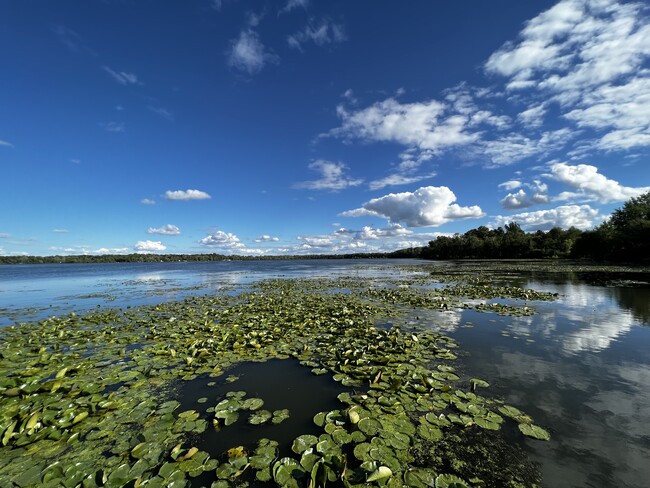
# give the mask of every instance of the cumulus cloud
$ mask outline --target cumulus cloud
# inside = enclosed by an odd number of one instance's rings
[[[128,85],[141,84],[138,79],[137,74],[120,71],[116,71],[106,66],[102,66],[102,69],[111,76],[113,80],[122,85]]]
[[[512,191],[510,190],[516,189],[522,186],[522,182],[517,180],[509,180],[498,185],[499,188],[502,188],[507,191]]]
[[[316,180],[300,182],[293,185],[294,188],[301,189],[329,190],[334,191],[338,191],[346,188],[360,185],[364,180],[352,178],[346,175],[347,166],[340,162],[333,162],[320,159],[309,164],[309,168],[320,173],[322,178]]]
[[[540,204],[549,203],[550,199],[548,195],[548,186],[540,180],[536,180],[532,183],[526,183],[524,186],[528,188],[529,192],[521,188],[515,193],[510,193],[500,201],[501,205],[508,210],[520,209],[529,207]],[[522,183],[518,181],[512,181],[498,186],[502,187],[502,185],[509,186],[516,183],[515,189],[521,187]]]
[[[550,201],[548,195],[541,193],[536,193],[528,194],[525,190],[521,189],[515,193],[510,193],[500,201],[501,205],[508,210],[527,208],[535,205],[547,203]]]
[[[160,251],[164,251],[167,247],[161,243],[163,242],[157,241],[146,240],[144,241],[139,241],[135,244],[134,249],[139,253],[144,253]]]
[[[268,235],[263,235],[253,240],[257,243],[268,242],[278,242],[280,238]]]
[[[14,147],[14,145],[9,142],[4,140],[0,140],[0,146],[10,147]]]
[[[147,198],[145,198],[141,200],[140,203],[146,205],[153,205],[156,203],[155,200]]]
[[[163,226],[158,228],[149,228],[147,231],[148,234],[156,234],[172,236],[180,235],[181,233],[180,229],[176,226],[171,224],[167,224]]]
[[[277,55],[267,50],[260,40],[258,34],[251,30],[247,29],[242,31],[239,37],[231,41],[231,47],[228,53],[228,64],[233,68],[251,75],[255,74],[261,71],[265,65],[278,63],[279,59]]]
[[[588,205],[568,205],[566,206],[560,206],[552,209],[521,213],[508,216],[497,216],[494,222],[494,226],[502,226],[511,222],[516,222],[525,230],[529,231],[544,230],[548,230],[554,227],[559,227],[564,228],[575,227],[582,230],[589,229],[602,220],[598,210],[592,208]]]
[[[561,198],[574,197],[580,197],[597,201],[601,203],[621,202],[640,195],[646,192],[650,191],[650,187],[627,187],[622,185],[618,182],[610,179],[598,172],[598,168],[594,166],[585,164],[571,165],[562,162],[558,162],[550,165],[551,172],[548,176],[557,181],[575,188],[578,192],[571,192],[563,194]]]
[[[463,207],[455,204],[456,196],[448,187],[437,187],[429,186],[420,188],[413,192],[393,193],[368,201],[359,208],[341,213],[340,216],[353,217],[371,215],[386,218],[392,223],[403,223],[410,227],[435,227],[451,221],[469,218],[479,218],[485,215],[479,206]]]
[[[431,240],[441,235],[450,235],[437,232],[433,233],[415,232],[398,224],[392,224],[385,228],[376,228],[369,226],[365,226],[360,230],[341,227],[329,234],[321,235],[302,235],[297,238],[299,244],[277,249],[276,251],[285,254],[309,254],[320,253],[324,254],[339,253],[352,253],[387,252],[399,249],[424,246]]]
[[[173,191],[169,190],[165,192],[165,198],[169,200],[185,201],[192,200],[201,200],[210,199],[211,197],[208,193],[199,190],[193,189],[189,189],[187,190],[177,190]]]
[[[205,246],[217,248],[233,249],[244,248],[245,246],[235,234],[225,232],[220,230],[215,232],[214,232],[199,240],[199,243]]]
[[[289,46],[302,52],[304,44],[312,42],[318,46],[343,42],[346,38],[342,24],[333,23],[327,20],[322,20],[319,24],[311,23],[302,30],[287,37],[287,42]]]

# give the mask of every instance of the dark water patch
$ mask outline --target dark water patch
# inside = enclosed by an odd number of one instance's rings
[[[192,439],[192,445],[216,458],[220,457],[231,447],[244,446],[252,451],[261,437],[279,442],[280,457],[291,454],[291,446],[295,438],[304,434],[320,435],[323,431],[313,423],[313,416],[319,412],[342,407],[337,397],[341,392],[351,391],[335,381],[328,375],[315,376],[309,368],[301,365],[295,360],[272,359],[262,363],[247,362],[236,366],[228,371],[228,378],[239,378],[229,382],[224,375],[216,379],[206,375],[181,384],[176,394],[181,405],[177,411],[196,410],[210,425],[206,431]],[[237,421],[218,430],[212,427],[213,409],[219,402],[227,398],[228,392],[246,392],[244,399],[260,398],[264,403],[261,409],[272,412],[285,409],[289,409],[289,418],[277,424],[267,423],[260,425],[251,425],[248,418],[256,412],[241,410]],[[206,397],[208,401],[198,402]]]

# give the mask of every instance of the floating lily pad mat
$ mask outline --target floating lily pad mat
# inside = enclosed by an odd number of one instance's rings
[[[182,382],[176,394],[180,404],[179,411],[195,409],[212,422],[213,413],[205,412],[225,399],[229,393],[242,392],[247,394],[236,404],[245,406],[248,399],[259,399],[264,403],[255,410],[239,409],[239,417],[237,421],[220,429],[210,428],[194,439],[193,445],[215,457],[222,455],[228,449],[241,444],[253,450],[258,440],[264,437],[276,440],[279,444],[280,455],[289,455],[294,438],[304,434],[320,434],[320,429],[313,423],[313,418],[319,411],[336,409],[342,406],[336,396],[351,389],[343,387],[328,375],[315,376],[308,368],[291,359],[284,360],[274,359],[261,363],[243,363],[227,371],[228,377],[237,377],[235,381],[226,381],[223,376],[216,380],[208,376],[203,376],[187,382]],[[271,412],[289,409],[289,416],[285,421],[275,423],[271,420],[258,425],[250,424],[249,419],[253,413],[265,410]],[[197,404],[200,398],[208,398],[205,403]]]
[[[100,310],[84,315],[66,315],[0,329],[0,487],[22,488],[31,486],[110,487],[135,486],[139,488],[200,486],[201,480],[219,478],[214,488],[222,488],[255,480],[290,488],[373,484],[383,487],[485,487],[486,473],[503,468],[493,461],[480,471],[471,460],[453,458],[452,453],[463,452],[465,438],[478,439],[475,452],[490,453],[494,442],[499,442],[501,425],[517,426],[521,435],[540,443],[551,435],[523,412],[490,396],[489,384],[474,373],[466,377],[454,366],[460,347],[454,340],[420,323],[411,327],[404,310],[418,308],[442,310],[460,306],[462,296],[517,298],[531,291],[512,288],[477,287],[445,290],[371,289],[356,279],[353,293],[329,293],[343,283],[336,281],[274,280],[239,296],[206,296],[124,310]],[[524,486],[531,485],[513,468],[506,479]],[[529,313],[520,306],[485,312],[490,313]],[[391,319],[394,326],[383,330],[374,325]],[[467,430],[481,430],[480,435],[459,435]]]

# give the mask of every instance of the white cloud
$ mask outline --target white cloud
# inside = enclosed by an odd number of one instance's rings
[[[138,77],[134,73],[130,73],[121,71],[120,72],[112,70],[112,69],[106,66],[102,66],[102,69],[106,72],[118,83],[122,85],[126,85],[143,84],[138,81]]]
[[[567,206],[560,206],[552,209],[521,213],[508,216],[497,216],[494,222],[494,226],[502,226],[511,222],[516,222],[525,230],[529,231],[544,230],[548,230],[554,227],[559,227],[564,228],[575,227],[579,229],[588,229],[603,219],[599,215],[598,210],[592,208],[588,205],[569,205]]]
[[[81,164],[81,160],[77,159],[70,159],[69,161],[74,164]]]
[[[211,197],[208,193],[199,190],[193,189],[189,189],[187,190],[177,190],[173,191],[169,190],[165,192],[165,198],[169,200],[185,201],[192,200],[199,200],[210,199]]]
[[[229,233],[220,230],[215,232],[214,232],[199,240],[199,243],[205,246],[218,248],[235,249],[244,248],[245,246],[235,234]]]
[[[0,140],[0,146],[10,147],[14,147],[14,145],[9,142],[4,140]]]
[[[507,191],[512,191],[510,190],[516,189],[522,186],[522,182],[515,180],[509,180],[498,185],[499,188],[503,188]]]
[[[230,66],[236,69],[252,75],[261,71],[266,64],[279,62],[278,56],[271,52],[266,50],[264,46],[259,39],[259,36],[252,30],[248,29],[241,32],[239,37],[231,41],[231,48],[228,53],[228,62]]]
[[[10,234],[6,233],[0,233],[0,238],[9,238],[10,236]]]
[[[530,107],[523,111],[518,114],[517,119],[521,124],[530,129],[534,129],[540,127],[543,123],[543,118],[547,111],[547,110],[544,104],[538,104]]]
[[[650,146],[650,123],[647,114],[650,109],[650,70],[646,69],[650,53],[650,24],[647,6],[640,2],[618,2],[614,0],[563,0],[527,23],[517,42],[507,43],[490,57],[485,65],[488,72],[506,76],[510,91],[534,90],[550,101],[558,103],[565,118],[576,123],[579,127],[590,128],[600,133],[594,145],[594,149],[619,150]]]
[[[326,20],[322,20],[318,25],[311,23],[302,30],[287,37],[287,43],[291,47],[302,51],[303,45],[311,41],[318,46],[343,42],[346,38],[342,25],[330,22]]]
[[[435,177],[437,173],[432,173],[421,175],[407,175],[399,173],[396,173],[377,180],[371,181],[369,185],[370,190],[375,190],[383,188],[387,186],[394,186],[414,183]]]
[[[347,166],[340,162],[333,162],[325,160],[317,160],[309,164],[309,168],[321,174],[321,178],[316,180],[300,182],[293,185],[294,188],[301,189],[329,190],[338,191],[346,188],[360,185],[364,181],[361,179],[357,179],[349,177],[345,174]]]
[[[163,251],[167,248],[161,243],[163,242],[158,241],[144,240],[146,241],[139,241],[135,243],[134,249],[139,253],[145,253],[159,251]]]
[[[180,235],[181,233],[180,229],[176,226],[171,224],[167,224],[163,226],[158,228],[149,228],[147,231],[148,234],[156,234],[172,236]]]
[[[148,105],[148,109],[152,112],[169,121],[173,121],[174,117],[173,113],[166,109],[161,107],[149,106]]]
[[[64,234],[69,232],[68,230],[64,229],[52,229],[51,232],[53,233],[60,234]]]
[[[520,188],[516,193],[508,193],[500,202],[503,207],[508,210],[527,208],[536,205],[549,203],[550,199],[548,195],[548,186],[540,180],[534,180],[533,183],[522,183],[518,181],[510,181],[498,185],[508,190]],[[528,187],[529,191],[523,190],[522,186]]]
[[[478,206],[464,207],[455,204],[456,196],[448,187],[436,187],[431,186],[418,188],[415,192],[392,193],[369,201],[363,204],[361,208],[344,212],[340,216],[353,217],[368,215],[372,215],[388,219],[392,223],[403,223],[410,227],[433,227],[441,225],[450,221],[468,218],[478,218],[485,215]]]
[[[337,107],[337,112],[342,121],[342,125],[330,131],[330,135],[349,139],[356,138],[372,141],[400,143],[411,148],[438,152],[446,148],[467,144],[478,140],[479,134],[465,132],[469,120],[467,116],[448,112],[447,104],[434,100],[402,104],[391,97],[361,110],[350,112],[342,106]]]
[[[650,187],[625,187],[618,182],[610,179],[599,173],[597,167],[585,164],[571,165],[561,162],[550,164],[551,173],[549,176],[555,180],[570,186],[578,190],[578,193],[564,193],[560,198],[575,197],[581,197],[597,201],[601,203],[606,203],[624,201],[650,191]]]
[[[140,203],[146,205],[153,205],[156,203],[155,200],[147,198],[145,198],[141,200]]]
[[[99,249],[92,251],[92,253],[99,254],[123,254],[128,252],[130,248],[99,248]]]
[[[268,242],[278,242],[280,238],[268,235],[263,235],[253,240],[257,243]]]
[[[547,203],[550,201],[548,195],[541,193],[533,193],[529,195],[525,190],[521,189],[515,193],[510,193],[500,201],[501,205],[508,210],[527,208],[535,205]]]
[[[513,164],[527,158],[544,156],[565,146],[569,140],[575,137],[575,132],[567,128],[563,128],[557,130],[549,131],[542,133],[539,137],[533,138],[519,134],[513,133],[506,135],[500,139],[485,141],[478,150],[486,155],[491,161],[490,166],[503,166]]]

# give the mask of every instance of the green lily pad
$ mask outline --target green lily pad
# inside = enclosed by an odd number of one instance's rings
[[[295,439],[292,446],[292,450],[297,454],[301,454],[309,448],[313,446],[318,443],[318,438],[313,435],[302,435]]]
[[[546,441],[550,440],[550,435],[547,431],[542,428],[532,424],[519,424],[518,426],[520,431],[525,435],[532,438]]]
[[[249,418],[248,422],[253,425],[258,425],[263,424],[269,421],[273,418],[273,414],[267,410],[258,410],[251,414]]]

